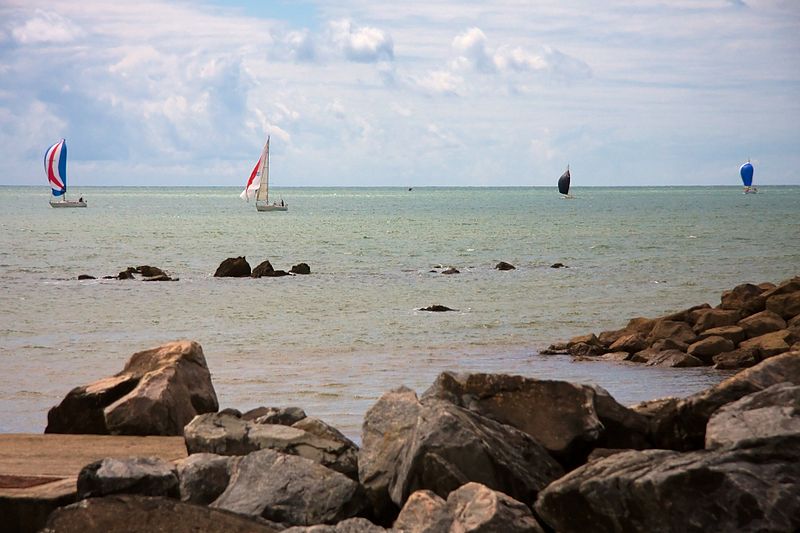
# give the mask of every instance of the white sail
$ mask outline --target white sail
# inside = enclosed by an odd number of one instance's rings
[[[244,190],[240,195],[241,198],[248,201],[255,196],[260,199],[258,195],[262,187],[262,179],[264,167],[269,155],[269,136],[262,151],[261,156],[251,172]]]
[[[259,187],[256,196],[256,202],[268,203],[269,198],[269,145],[270,141],[269,135],[261,158],[261,172],[260,170],[261,177]]]

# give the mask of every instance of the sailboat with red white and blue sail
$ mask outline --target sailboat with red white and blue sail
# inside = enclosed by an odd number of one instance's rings
[[[50,205],[55,208],[68,207],[87,207],[87,204],[82,197],[76,201],[70,201],[66,199],[67,184],[66,171],[67,149],[65,138],[50,147],[46,152],[44,160],[44,166],[52,192],[53,197],[50,201]]]

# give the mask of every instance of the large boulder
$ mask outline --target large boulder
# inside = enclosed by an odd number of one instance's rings
[[[614,352],[621,351],[629,353],[629,354],[638,352],[648,347],[646,339],[639,334],[635,333],[633,334],[625,335],[619,338],[609,346],[609,351]]]
[[[191,504],[163,497],[149,497],[133,495],[119,495],[100,498],[92,498],[59,508],[51,513],[44,528],[40,533],[146,533],[162,532],[179,533],[196,533],[200,531],[207,533],[276,533],[284,528],[271,525],[264,521],[256,521],[229,512]]]
[[[710,417],[722,406],[737,400],[747,395],[785,381],[800,385],[800,352],[791,352],[768,359],[753,367],[743,370],[712,388],[682,399],[672,399],[655,404],[646,414],[651,420],[651,437],[656,447],[681,451],[702,449],[704,445],[706,426]]]
[[[789,330],[781,330],[762,335],[742,342],[739,347],[742,349],[752,349],[756,350],[761,358],[764,359],[789,351],[790,347],[796,340],[794,333]]]
[[[228,258],[223,261],[216,270],[213,277],[251,277],[251,267],[244,256],[233,258]]]
[[[654,532],[721,531],[751,532],[774,531],[798,531],[800,524],[800,437],[796,436],[747,441],[738,447],[727,447],[713,451],[703,450],[685,453],[663,450],[632,451],[618,454],[584,465],[551,484],[540,495],[535,508],[542,520],[555,531],[582,531],[605,532],[640,531]]]
[[[394,524],[393,530],[407,532],[447,533],[452,532],[475,533],[544,533],[528,506],[500,492],[495,491],[479,483],[470,482],[451,492],[446,501],[429,491],[418,491],[412,494]]]
[[[788,326],[781,316],[769,310],[766,310],[750,316],[740,321],[738,324],[744,331],[748,339],[784,329]]]
[[[742,349],[740,348],[732,351],[723,353],[713,356],[714,368],[720,370],[725,370],[745,368],[751,367],[758,363],[761,359],[757,351],[753,349]]]
[[[768,297],[766,301],[766,309],[779,315],[785,319],[789,319],[800,313],[800,290],[795,291],[787,294],[778,294]]]
[[[222,413],[209,413],[197,417],[185,427],[184,434],[187,449],[190,454],[199,453],[212,453],[222,455],[246,455],[256,450],[269,449],[306,458],[356,479],[358,470],[357,461],[358,447],[338,431],[317,419],[307,417],[290,426],[278,424],[265,424]]]
[[[713,336],[718,336],[730,340],[734,345],[738,345],[742,341],[746,339],[746,334],[742,327],[737,325],[735,326],[723,326],[715,328],[712,328],[703,332],[698,336],[698,340]]]
[[[294,274],[307,275],[311,273],[310,266],[306,263],[302,262],[292,266],[290,272]]]
[[[233,469],[240,460],[239,456],[223,456],[205,453],[195,453],[178,462],[176,466],[179,484],[180,497],[182,501],[203,505],[208,505],[219,497],[228,485]]]
[[[307,416],[304,410],[299,407],[266,407],[262,406],[250,410],[242,414],[241,418],[245,420],[251,420],[258,423],[287,425],[290,426],[303,419]]]
[[[700,333],[709,329],[724,326],[736,325],[741,317],[741,313],[737,310],[713,309],[706,309],[697,312],[695,323],[693,328],[696,333]]]
[[[701,360],[706,364],[712,364],[713,360],[713,356],[726,352],[732,351],[735,347],[734,343],[730,340],[720,336],[708,336],[690,345],[687,350],[687,353]]]
[[[107,434],[134,435],[182,435],[184,426],[198,414],[213,412],[218,409],[217,399],[201,345],[192,341],[178,341],[133,354],[121,372],[113,376],[73,389],[59,405],[50,409],[45,433]]]
[[[271,276],[275,271],[269,260],[265,260],[254,268],[250,274],[251,277],[256,278],[260,278],[266,276]]]
[[[115,494],[137,494],[147,496],[179,497],[179,484],[175,465],[161,459],[153,457],[133,457],[131,458],[107,458],[96,461],[82,468],[79,474],[77,482],[77,499],[100,497]]]
[[[361,513],[364,509],[365,501],[358,483],[344,475],[305,458],[281,453],[267,448],[244,456],[235,467],[227,488],[210,506],[254,517],[260,516],[269,520],[290,525],[309,525],[338,522]]]
[[[697,336],[688,323],[675,321],[665,320],[662,319],[657,321],[647,338],[648,344],[652,344],[656,341],[662,339],[671,339],[689,344],[695,340]]]
[[[399,389],[384,395],[365,415],[362,437],[363,443],[359,458],[359,477],[381,517],[385,519],[402,506],[410,495],[417,490],[428,489],[442,497],[464,484],[474,480],[530,505],[540,490],[563,473],[562,468],[537,441],[525,433],[438,398],[429,397],[420,402],[411,390]]]
[[[727,310],[735,310],[740,311],[743,317],[763,310],[765,305],[765,299],[761,296],[764,291],[761,287],[748,283],[736,286],[733,290],[722,292],[720,308]]]
[[[700,310],[709,309],[711,306],[707,303],[705,303],[665,316],[661,319],[671,321],[686,322],[693,326],[695,318],[697,315],[696,311]]]
[[[800,437],[800,386],[789,383],[780,383],[746,396],[736,401],[725,405],[715,412],[710,419],[706,428],[705,445],[708,450],[728,445],[735,445],[744,440],[794,435]]]
[[[433,385],[423,394],[423,398],[439,398],[525,432],[541,444],[563,464],[569,467],[582,463],[594,446],[637,448],[647,447],[647,420],[618,403],[601,387],[499,374],[457,374],[445,372],[438,376]]]
[[[511,264],[504,261],[500,261],[500,262],[496,264],[494,268],[498,270],[506,271],[509,270],[513,270],[517,267],[515,267]]]

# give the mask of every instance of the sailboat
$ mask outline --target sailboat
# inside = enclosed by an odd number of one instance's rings
[[[76,201],[68,201],[66,197],[67,184],[66,173],[67,148],[65,140],[62,137],[62,140],[54,144],[46,151],[44,159],[44,166],[52,192],[54,198],[50,200],[50,205],[55,208],[70,207],[87,207],[87,204],[82,197]],[[62,199],[56,201],[59,196]]]
[[[744,187],[743,194],[750,194],[757,193],[757,188],[752,186],[754,170],[749,158],[747,159],[749,160],[740,167],[740,174]]]
[[[254,194],[256,207],[257,211],[287,211],[289,206],[282,201],[278,202],[269,203],[269,149],[270,139],[269,136],[262,151],[261,156],[252,171],[249,177],[245,188],[240,197],[248,201]]]
[[[567,199],[574,198],[569,193],[570,184],[571,178],[570,170],[568,165],[566,170],[560,177],[558,181],[558,187],[559,193],[563,195],[562,198]]]

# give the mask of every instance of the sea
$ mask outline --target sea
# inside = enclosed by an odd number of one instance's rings
[[[633,316],[655,317],[702,303],[718,304],[721,292],[743,282],[779,282],[800,273],[800,186],[764,186],[758,194],[744,195],[739,187],[573,188],[574,199],[562,199],[553,188],[283,188],[271,192],[289,204],[288,212],[260,213],[239,198],[239,188],[84,187],[69,191],[88,200],[87,209],[51,209],[47,187],[0,187],[0,433],[44,431],[48,411],[73,388],[119,372],[133,353],[181,338],[201,343],[221,407],[299,406],[358,440],[364,414],[384,392],[404,385],[422,393],[443,371],[504,373],[601,385],[624,405],[667,396],[685,396],[712,386],[731,374],[709,368],[675,369],[599,361],[574,361],[567,355],[539,355],[550,343],[586,333],[621,328]],[[245,256],[252,267],[267,259],[278,270],[303,262],[310,265],[311,275],[253,279],[214,278],[213,272],[226,257]],[[180,280],[171,282],[98,279],[138,265],[158,266]],[[436,303],[456,310],[437,314],[419,310]],[[494,269],[501,260],[515,265],[515,271]],[[79,274],[97,276],[96,280],[77,281]],[[441,274],[446,267],[455,267],[459,274]]]

